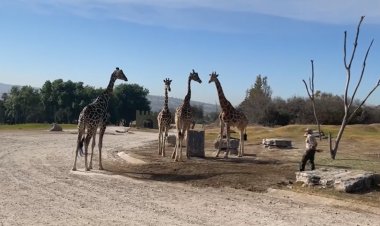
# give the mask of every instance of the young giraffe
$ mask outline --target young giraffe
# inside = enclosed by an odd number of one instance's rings
[[[168,105],[168,90],[170,93],[171,89],[170,87],[172,80],[168,79],[167,77],[164,81],[165,87],[165,96],[164,107],[160,112],[157,117],[159,130],[159,140],[158,151],[159,155],[165,156],[165,145],[168,134],[169,129],[171,124],[172,118]]]
[[[91,103],[85,107],[84,107],[79,116],[78,123],[78,134],[77,145],[75,155],[74,165],[72,169],[74,172],[76,169],[76,164],[79,150],[81,155],[83,155],[83,142],[85,146],[84,152],[85,160],[85,171],[92,169],[92,165],[93,151],[95,145],[96,133],[98,127],[100,127],[99,136],[98,149],[99,147],[99,169],[103,170],[101,159],[101,153],[103,136],[106,129],[107,111],[109,101],[113,91],[113,87],[116,80],[117,79],[128,81],[122,70],[117,67],[115,71],[112,73],[107,89]],[[89,168],[87,162],[88,148],[91,138],[93,138],[92,143],[92,151],[90,163]],[[85,131],[87,127],[87,134],[85,137]]]
[[[244,155],[244,135],[246,128],[248,124],[248,121],[244,113],[240,111],[235,109],[232,105],[226,98],[224,95],[222,87],[218,79],[218,75],[216,72],[212,72],[212,74],[210,74],[210,78],[209,83],[214,82],[216,86],[218,93],[219,100],[222,110],[219,116],[220,122],[221,123],[220,134],[219,148],[216,157],[218,157],[221,150],[221,144],[223,136],[224,127],[226,127],[227,149],[224,158],[228,158],[229,149],[230,143],[230,127],[233,126],[238,128],[240,132],[240,143],[239,147],[238,156],[241,157]]]
[[[193,123],[192,114],[190,103],[191,95],[191,85],[190,85],[192,80],[198,82],[198,83],[202,83],[201,79],[199,78],[198,73],[193,70],[195,69],[193,69],[188,78],[188,91],[182,104],[176,109],[175,116],[175,122],[177,131],[176,144],[176,145],[173,152],[172,157],[176,161],[182,161],[182,144],[185,134],[189,129],[192,123]],[[190,157],[188,151],[186,151],[186,155],[188,159]]]

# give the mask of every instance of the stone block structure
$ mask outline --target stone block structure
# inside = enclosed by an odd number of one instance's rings
[[[158,114],[157,112],[141,111],[137,110],[136,113],[136,127],[143,128],[149,128],[158,129],[158,125],[157,118]]]

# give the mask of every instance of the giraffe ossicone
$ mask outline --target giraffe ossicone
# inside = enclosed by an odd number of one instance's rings
[[[94,100],[94,101],[83,108],[79,116],[78,123],[78,133],[77,144],[75,152],[75,156],[74,165],[72,169],[74,171],[76,170],[76,166],[78,154],[83,155],[84,153],[85,163],[85,171],[92,169],[93,150],[95,146],[96,134],[98,127],[100,128],[98,145],[99,151],[99,169],[103,171],[102,160],[102,150],[103,138],[106,128],[107,115],[109,101],[111,97],[113,90],[114,84],[117,79],[125,81],[129,81],[125,75],[122,70],[117,67],[112,74],[108,85],[105,91]],[[91,138],[92,142],[91,149],[92,149],[90,162],[89,167],[87,163],[88,149]],[[86,133],[86,128],[87,130],[87,136]]]

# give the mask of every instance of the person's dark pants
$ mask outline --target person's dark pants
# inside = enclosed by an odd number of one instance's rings
[[[300,171],[304,171],[305,170],[305,166],[308,160],[310,161],[311,165],[311,170],[314,170],[315,168],[314,159],[316,150],[314,149],[307,149],[305,153],[302,158],[300,169]]]

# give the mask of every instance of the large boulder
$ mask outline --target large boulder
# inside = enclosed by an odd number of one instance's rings
[[[60,132],[63,131],[61,126],[56,123],[53,123],[52,126],[49,131],[56,131]]]
[[[309,186],[319,186],[325,188],[333,188],[339,191],[351,193],[356,192],[361,192],[370,190],[379,185],[380,181],[380,175],[371,172],[360,170],[353,170],[330,168],[323,168],[311,171],[296,172],[296,181],[301,182]]]

